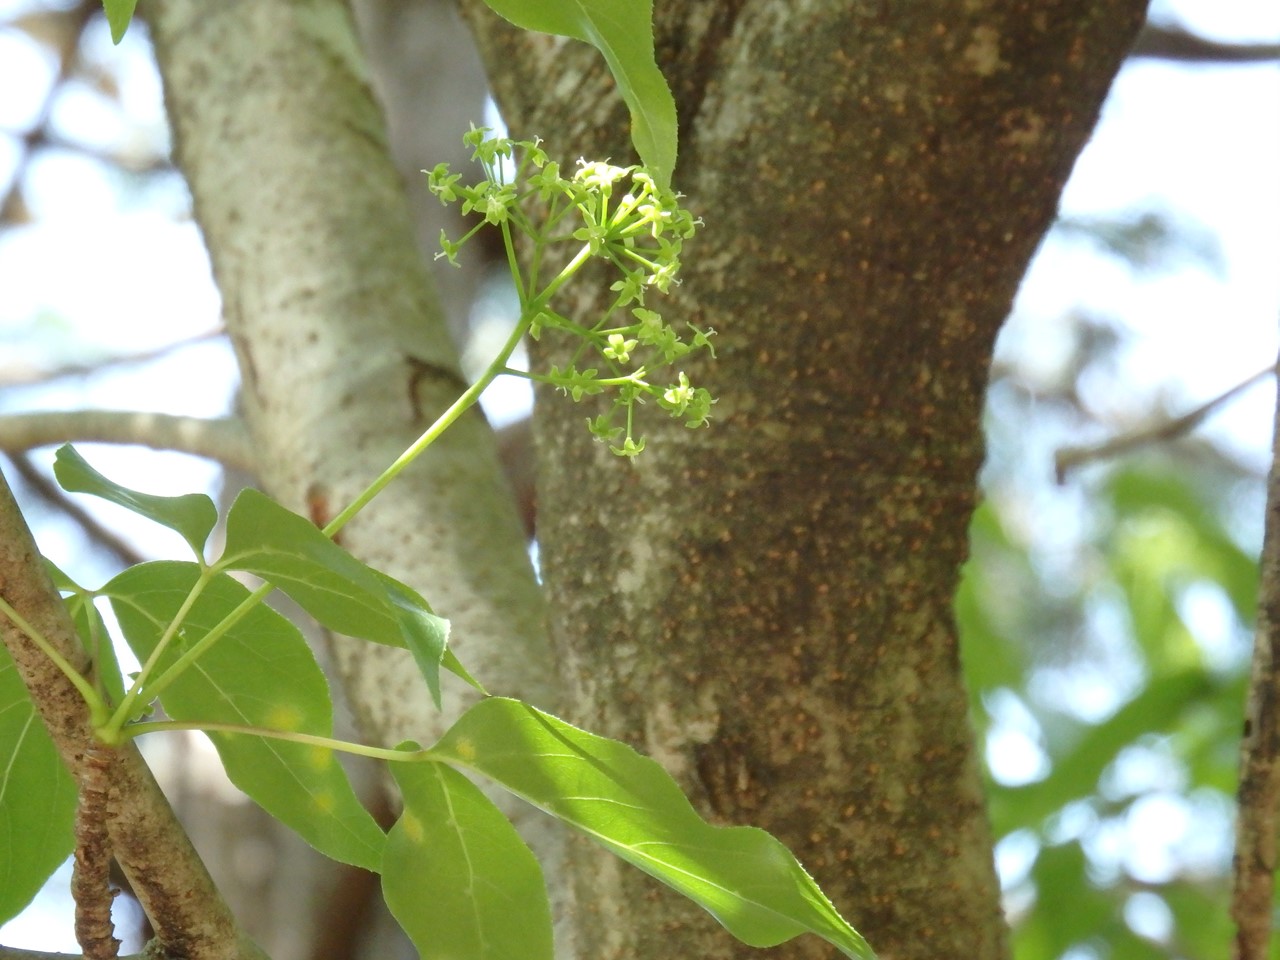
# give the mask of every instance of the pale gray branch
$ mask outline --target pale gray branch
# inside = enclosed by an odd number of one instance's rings
[[[100,410],[25,413],[0,416],[0,450],[15,452],[51,444],[77,441],[143,445],[153,449],[179,451],[216,460],[225,466],[253,473],[256,469],[256,461],[242,423],[236,418],[200,418],[147,412]]]
[[[151,363],[167,358],[177,352],[212,340],[226,333],[220,325],[189,337],[139,352],[109,356],[88,362],[72,362],[48,369],[30,370],[23,367],[12,369],[0,366],[0,386],[31,386],[71,377],[85,377],[121,367]]]

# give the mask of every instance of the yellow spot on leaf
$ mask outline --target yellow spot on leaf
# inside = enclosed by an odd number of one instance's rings
[[[271,729],[286,731],[294,731],[301,725],[302,719],[301,712],[295,707],[289,705],[277,704],[272,707],[266,718],[266,726]]]
[[[423,827],[421,822],[413,815],[407,811],[402,815],[401,824],[403,829],[411,841],[415,843],[421,843],[423,839]]]

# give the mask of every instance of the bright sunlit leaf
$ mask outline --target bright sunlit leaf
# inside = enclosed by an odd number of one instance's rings
[[[674,99],[654,57],[652,0],[484,0],[496,13],[521,28],[570,37],[594,45],[604,56],[631,114],[632,140],[641,159],[658,185],[669,190],[677,152],[677,119]]]
[[[332,707],[327,683],[302,635],[283,616],[258,603],[159,696],[172,719],[197,723],[218,722],[331,737]],[[344,771],[330,750],[245,734],[210,733],[231,781],[269,812],[331,858],[376,871],[380,863],[385,836],[355,794]],[[196,564],[164,561],[138,565],[120,574],[103,588],[134,653],[144,664],[201,575]],[[158,660],[162,671],[197,643],[249,596],[249,590],[226,574],[218,574],[206,585],[182,623],[180,632]]]
[[[501,811],[462,774],[439,763],[393,763],[389,765],[404,798],[404,812],[389,834],[383,864],[383,891],[388,906],[425,960],[550,960],[553,954],[550,909],[542,873],[536,859]]]
[[[754,947],[772,947],[805,932],[814,932],[852,959],[869,960],[875,956],[865,940],[844,920],[792,854],[781,842],[760,828],[712,826],[702,819],[663,767],[620,742],[588,733],[518,701],[493,697],[472,707],[430,751],[456,765],[479,772],[585,834],[592,840],[701,905],[740,940]]]

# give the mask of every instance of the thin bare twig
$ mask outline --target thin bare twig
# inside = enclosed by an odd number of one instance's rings
[[[1064,483],[1067,472],[1077,467],[1096,460],[1113,458],[1149,444],[1170,441],[1190,432],[1212,413],[1250,387],[1275,371],[1276,366],[1272,365],[1260,371],[1216,397],[1185,414],[1111,438],[1098,444],[1086,446],[1069,446],[1059,449],[1055,457],[1055,474],[1058,484]]]
[[[63,83],[73,74],[82,37],[96,11],[93,3],[81,3],[64,14],[69,20],[68,29],[62,33],[55,53],[58,65],[57,72],[35,121],[22,138],[22,152],[9,184],[0,197],[0,224],[16,218],[15,213],[19,203],[21,185],[32,154],[47,131],[53,107],[53,102]]]
[[[88,363],[69,363],[47,370],[31,371],[0,368],[0,386],[28,387],[72,377],[87,377],[118,367],[144,364],[154,362],[182,350],[217,338],[225,335],[225,328],[217,326],[185,338],[161,345],[149,350],[112,356]]]
[[[1189,63],[1236,64],[1256,64],[1280,59],[1280,43],[1230,43],[1211,40],[1178,28],[1165,27],[1148,24],[1140,34],[1130,53],[1131,58],[1150,58]]]

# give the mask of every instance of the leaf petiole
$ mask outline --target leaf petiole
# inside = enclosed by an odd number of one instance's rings
[[[383,748],[300,732],[268,729],[245,725],[216,722],[144,721],[125,725],[119,733],[129,739],[150,733],[168,731],[193,731],[248,735],[312,746],[375,759],[396,762],[443,762],[429,754],[427,750],[411,751]]]
[[[106,715],[107,709],[105,702],[91,682],[78,671],[56,648],[45,636],[15,610],[4,598],[0,596],[0,611],[44,653],[78,690],[89,708],[91,719],[96,726],[100,719]]]
[[[105,726],[105,733],[113,737],[118,735],[144,693],[148,702],[153,699],[186,669],[198,653],[205,650],[233,624],[225,621],[148,685],[148,680],[160,658],[179,634],[183,621],[194,606],[206,585],[218,571],[214,568],[202,566],[201,575],[173,619],[166,627],[155,648],[142,667],[120,703]],[[263,595],[270,591],[268,586]]]

